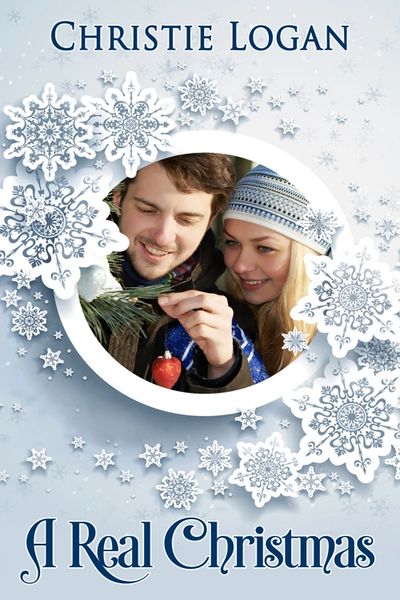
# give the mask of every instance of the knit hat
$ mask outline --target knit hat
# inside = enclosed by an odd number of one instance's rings
[[[236,185],[227,209],[223,216],[224,220],[231,218],[249,222],[269,228],[314,250],[324,255],[329,249],[331,241],[331,235],[337,227],[336,219],[332,211],[325,213],[321,210],[312,208],[307,200],[291,183],[268,168],[258,165],[246,174]]]

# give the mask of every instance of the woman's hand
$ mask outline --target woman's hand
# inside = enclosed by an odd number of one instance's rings
[[[178,320],[190,336],[204,353],[208,363],[208,378],[215,379],[225,374],[234,364],[234,353],[232,333],[232,326],[233,310],[229,307],[226,296],[193,290],[166,294],[158,298],[159,305],[170,317]]]

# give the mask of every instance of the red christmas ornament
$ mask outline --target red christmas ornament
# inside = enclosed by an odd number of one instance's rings
[[[151,369],[154,382],[158,385],[165,388],[171,389],[178,380],[182,369],[182,364],[179,358],[175,357],[166,349],[164,356],[159,356],[153,361]]]

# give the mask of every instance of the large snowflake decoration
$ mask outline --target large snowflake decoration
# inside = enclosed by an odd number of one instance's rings
[[[192,79],[187,80],[184,85],[178,88],[179,92],[181,92],[180,98],[182,103],[182,110],[188,109],[192,112],[199,112],[203,117],[206,113],[206,111],[213,109],[220,100],[216,87],[216,81],[209,80],[196,74],[194,74]]]
[[[36,470],[38,468],[42,468],[43,470],[47,470],[47,462],[53,461],[51,457],[47,456],[45,447],[40,450],[32,449],[31,452],[31,456],[26,458],[26,461],[31,462],[32,466],[32,470]]]
[[[0,190],[0,233],[1,239],[0,262],[0,274],[13,275],[16,271],[29,272],[32,278],[41,276],[44,284],[55,291],[60,298],[68,298],[73,294],[75,284],[80,276],[80,267],[85,267],[97,262],[102,257],[115,250],[125,249],[127,240],[119,231],[115,223],[107,220],[110,208],[101,200],[109,193],[111,174],[100,174],[90,169],[60,177],[51,182],[44,181],[37,170],[30,174],[18,164],[17,177],[6,178],[3,190]]]
[[[39,356],[43,361],[43,368],[50,368],[54,371],[56,371],[59,364],[64,364],[64,360],[60,358],[61,351],[54,351],[53,352],[51,348],[47,348],[47,353]]]
[[[229,456],[232,450],[230,449],[226,449],[215,440],[211,443],[213,444],[198,450],[201,456],[201,460],[198,468],[205,468],[207,471],[211,471],[215,478],[222,470],[232,468]]]
[[[31,302],[27,302],[26,306],[22,306],[16,311],[12,311],[12,332],[18,332],[21,336],[25,336],[30,341],[33,336],[38,336],[42,332],[47,332],[46,321],[46,317],[47,311],[41,311],[38,306],[33,306]]]
[[[352,361],[345,359],[339,361],[333,358],[325,370],[325,377],[316,380],[312,388],[301,388],[287,395],[284,400],[295,416],[302,419],[302,426],[305,434],[300,443],[299,461],[306,465],[313,462],[321,463],[329,459],[335,465],[343,465],[363,483],[370,483],[379,464],[379,457],[387,455],[393,443],[400,438],[400,423],[395,416],[395,410],[389,399],[395,400],[397,376],[390,379],[364,370],[360,372]]]
[[[90,121],[94,128],[94,135],[91,144],[96,151],[105,150],[106,160],[113,161],[121,159],[128,177],[134,177],[140,164],[140,160],[148,161],[154,161],[159,150],[164,151],[171,149],[169,132],[175,127],[174,121],[167,116],[174,111],[175,106],[172,98],[158,98],[156,91],[150,88],[141,90],[135,72],[128,72],[121,90],[112,87],[106,91],[104,100],[99,98],[83,97],[82,101],[84,105],[93,108],[95,114],[91,117]]]
[[[4,111],[16,124],[6,126],[6,137],[14,142],[4,153],[5,158],[23,157],[23,164],[31,169],[35,169],[42,165],[45,180],[51,181],[54,179],[58,166],[68,169],[76,164],[76,156],[90,158],[95,158],[95,153],[85,141],[89,140],[92,136],[92,127],[86,123],[93,112],[93,108],[89,106],[83,108],[75,109],[76,101],[67,94],[58,100],[53,84],[49,83],[45,86],[41,100],[35,94],[23,99],[24,109],[12,106],[5,106]]]
[[[292,318],[302,320],[308,323],[316,323],[319,330],[328,334],[328,341],[335,357],[343,357],[361,341],[367,342],[374,336],[380,339],[393,338],[398,334],[399,320],[397,315],[400,305],[398,295],[400,287],[397,273],[387,273],[386,265],[377,263],[370,241],[366,239],[361,241],[344,259],[334,260],[325,256],[316,257],[309,255],[305,257],[308,275],[311,281],[307,296],[302,298],[290,313]]]
[[[392,371],[400,368],[400,344],[386,340],[380,340],[373,338],[372,340],[366,343],[361,343],[353,350],[358,355],[357,362],[359,367],[369,367],[376,375],[382,371]]]
[[[304,350],[308,349],[307,339],[308,335],[301,331],[299,331],[296,327],[291,331],[286,334],[282,334],[284,341],[282,349],[286,349],[296,355]]]
[[[168,471],[168,475],[163,478],[161,484],[157,485],[155,488],[161,492],[160,496],[162,500],[165,500],[165,508],[173,507],[179,509],[183,507],[187,510],[190,510],[191,506],[203,492],[199,487],[196,479],[194,479],[194,471],[187,472],[181,471],[177,472],[170,468]]]
[[[303,229],[306,235],[319,243],[322,243],[326,246],[327,250],[332,243],[332,239],[337,229],[340,225],[338,221],[337,217],[333,211],[325,211],[315,207],[309,206],[306,213],[302,218],[299,224]]]
[[[274,497],[282,495],[294,497],[298,496],[298,487],[296,480],[298,473],[296,456],[286,447],[279,433],[274,433],[263,442],[259,441],[255,444],[239,442],[237,446],[240,462],[239,468],[234,471],[227,481],[242,487],[252,494],[256,507],[261,508]]]

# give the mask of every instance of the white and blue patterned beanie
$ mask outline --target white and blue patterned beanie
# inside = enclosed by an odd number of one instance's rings
[[[318,235],[314,227],[310,227],[310,212],[316,216],[316,212],[322,212],[311,208],[307,199],[289,182],[270,169],[261,165],[258,165],[241,178],[236,185],[227,209],[223,216],[224,220],[231,218],[249,222],[269,228],[322,254],[326,254],[329,249],[331,240],[329,235]]]

